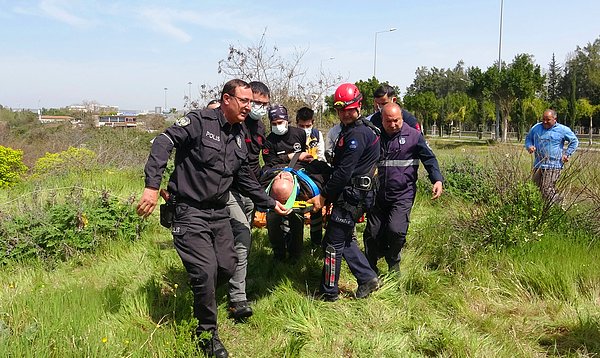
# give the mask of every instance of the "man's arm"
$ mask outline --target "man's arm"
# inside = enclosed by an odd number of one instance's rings
[[[569,142],[567,149],[564,155],[563,156],[563,162],[567,162],[570,156],[574,153],[578,146],[579,142],[578,138],[575,134],[570,128],[565,126],[565,132],[564,139]]]
[[[536,151],[536,147],[534,146],[533,139],[533,134],[535,126],[532,126],[526,136],[524,146],[530,154],[534,153]]]
[[[439,167],[439,164],[435,155],[432,151],[428,146],[423,136],[420,136],[417,145],[417,150],[418,156],[420,160],[423,164],[428,174],[429,179],[432,184],[434,184],[438,182],[442,183],[444,180]]]

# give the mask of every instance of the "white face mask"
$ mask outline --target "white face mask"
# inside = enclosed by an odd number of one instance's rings
[[[249,114],[250,117],[255,120],[260,120],[263,116],[267,114],[267,110],[266,107],[259,105],[253,103],[252,106],[251,111]]]
[[[272,133],[274,133],[276,135],[283,135],[287,133],[288,131],[288,123],[287,121],[283,123],[278,125],[276,125],[271,127]]]
[[[304,128],[304,130],[306,134],[307,138],[311,136],[312,131],[312,127],[308,128]]]

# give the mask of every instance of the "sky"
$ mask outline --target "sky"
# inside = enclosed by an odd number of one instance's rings
[[[501,0],[412,1],[404,0],[379,2],[363,1],[211,1],[103,0],[99,1],[67,0],[22,1],[0,0],[0,105],[13,108],[57,108],[89,101],[116,106],[123,110],[152,110],[157,106],[183,108],[183,96],[191,90],[193,99],[198,97],[200,84],[220,85],[228,79],[217,73],[217,62],[227,56],[229,46],[253,46],[266,30],[267,45],[278,46],[280,55],[287,57],[299,50],[306,51],[302,63],[309,76],[317,77],[321,64],[325,71],[341,75],[346,83],[373,77],[376,38],[377,36],[376,75],[378,79],[400,87],[402,96],[413,80],[417,67],[453,68],[461,59],[467,67],[477,66],[485,70],[498,59]],[[532,54],[536,63],[546,70],[553,54],[561,65],[572,51],[600,37],[600,1],[580,0],[504,0],[501,59],[509,63],[519,53]]]

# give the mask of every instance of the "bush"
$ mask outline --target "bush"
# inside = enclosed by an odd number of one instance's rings
[[[20,176],[27,171],[27,167],[23,163],[23,151],[19,150],[15,150],[4,146],[0,146],[0,188],[6,188],[16,184],[20,180]]]
[[[52,260],[65,260],[79,253],[92,251],[100,246],[105,241],[118,239],[129,240],[134,240],[138,238],[145,224],[137,215],[131,202],[121,203],[104,192],[100,198],[86,201],[80,198],[57,204],[49,201],[41,207],[33,207],[22,213],[10,216],[0,217],[0,262],[5,264],[13,260],[27,260],[35,257]]]
[[[448,164],[444,165],[442,171],[445,180],[444,185],[446,192],[454,196],[461,198],[480,204],[491,203],[497,198],[497,194],[494,190],[493,184],[489,172],[482,164],[478,163],[471,157],[466,157],[461,160],[454,160]]]
[[[64,174],[70,172],[80,172],[92,170],[95,163],[96,153],[86,148],[78,148],[70,147],[66,150],[58,153],[47,153],[42,157],[37,160],[33,169],[35,175],[53,175]]]

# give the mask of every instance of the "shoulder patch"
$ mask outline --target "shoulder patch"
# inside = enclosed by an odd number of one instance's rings
[[[182,127],[186,126],[190,124],[190,119],[186,116],[187,117],[182,117],[178,119],[175,123],[178,126]]]

